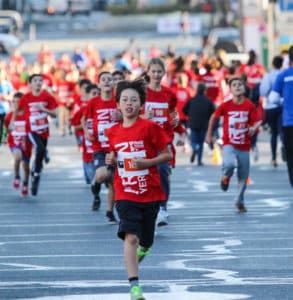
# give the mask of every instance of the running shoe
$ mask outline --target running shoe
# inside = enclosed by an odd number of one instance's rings
[[[24,197],[28,196],[28,185],[23,185],[21,191],[22,196]]]
[[[38,192],[38,190],[40,179],[40,175],[33,174],[35,175],[32,176],[31,183],[31,194],[34,196],[36,196]]]
[[[227,176],[223,176],[221,179],[221,188],[223,191],[227,191],[229,187],[230,178]]]
[[[241,202],[237,202],[236,205],[237,210],[238,208],[239,213],[246,213],[247,211],[247,210],[243,203]]]
[[[44,160],[47,165],[50,161],[50,157],[48,153],[46,151],[46,154]]]
[[[20,186],[20,177],[16,177],[13,182],[13,187],[14,189],[18,189]]]
[[[195,159],[196,153],[196,151],[192,150],[192,153],[190,159],[190,163],[193,163]]]
[[[137,250],[137,254],[138,262],[140,263],[146,256],[150,254],[151,250],[151,248],[149,248],[145,249],[140,246],[138,246]]]
[[[114,211],[107,211],[106,214],[107,220],[108,218],[108,223],[111,224],[117,224],[117,221],[113,212]]]
[[[287,160],[287,154],[284,146],[282,146],[281,149],[281,156],[283,161],[286,162]]]
[[[92,206],[92,210],[94,211],[99,210],[101,203],[100,197],[99,196],[95,196]]]
[[[134,286],[133,286],[130,291],[131,299],[132,300],[145,300],[145,299],[142,294],[142,288],[138,285]]]
[[[168,218],[169,214],[168,214],[167,210],[164,209],[160,209],[160,210],[157,217],[157,226],[160,227],[168,225]]]

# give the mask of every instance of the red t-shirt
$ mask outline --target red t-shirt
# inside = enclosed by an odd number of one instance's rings
[[[49,138],[49,131],[48,114],[42,111],[37,107],[42,104],[46,109],[53,110],[57,108],[57,103],[54,97],[46,91],[43,90],[38,96],[35,96],[30,92],[22,96],[18,103],[19,109],[23,110],[27,120],[26,125],[26,132],[32,132],[36,133],[40,135],[44,138]]]
[[[160,125],[166,132],[169,138],[169,143],[171,143],[173,139],[174,135],[173,128],[170,122],[171,121],[170,112],[176,108],[177,100],[175,95],[171,89],[164,86],[160,89],[162,90],[158,91],[153,90],[148,87],[147,90],[147,94],[145,104],[141,114],[145,114],[145,110],[152,110],[154,114],[153,121]]]
[[[218,105],[223,102],[223,98],[221,86],[221,82],[223,78],[221,74],[220,73],[215,71],[212,71],[200,76],[200,81],[204,83],[206,87],[206,91],[205,94],[208,98],[212,100],[213,103]]]
[[[112,115],[117,108],[117,106],[114,95],[110,100],[104,101],[100,95],[89,100],[86,108],[84,114],[85,119],[89,119],[93,120],[93,133],[94,137],[93,146],[94,152],[100,151],[105,152],[109,152],[109,143],[108,138],[105,134],[105,129],[109,128],[118,122],[112,121]]]
[[[29,140],[26,131],[26,117],[24,113],[20,113],[16,115],[14,122],[13,130],[9,130],[9,125],[10,125],[13,112],[9,112],[6,117],[5,120],[4,124],[6,128],[8,128],[7,142],[10,149],[16,147],[20,148],[23,153],[24,153],[25,157],[29,158],[31,157],[32,149],[32,145]]]
[[[68,106],[68,107],[72,106],[73,102],[72,104],[73,98],[72,98],[75,88],[75,84],[74,82],[64,81],[57,81],[56,84],[56,91],[58,99],[58,104],[61,106]]]
[[[177,100],[177,102],[176,109],[179,115],[179,119],[182,120],[188,120],[188,116],[186,116],[183,112],[183,108],[188,101],[191,97],[190,93],[189,93],[188,89],[182,87],[178,87],[175,89],[175,93]]]
[[[232,100],[222,103],[216,110],[214,115],[218,118],[223,117],[223,144],[225,145],[229,144],[240,150],[247,151],[250,149],[251,137],[248,132],[248,128],[256,122],[256,112],[254,104],[248,99],[244,99],[244,100],[241,104],[237,104]]]
[[[249,88],[253,88],[259,83],[260,83],[265,73],[265,69],[263,65],[257,63],[252,65],[242,64],[239,69],[239,74],[246,74],[247,76],[247,80],[246,82],[249,87]]]
[[[166,148],[168,144],[168,138],[165,132],[155,123],[149,120],[145,120],[140,118],[130,127],[124,127],[120,122],[107,130],[107,134],[109,138],[110,147],[115,153],[117,157],[117,162],[114,179],[115,201],[126,200],[142,203],[165,200],[166,198],[161,186],[159,173],[156,165],[147,169],[136,169],[131,166],[131,159],[136,157],[147,158],[153,158],[157,156],[159,152]]]

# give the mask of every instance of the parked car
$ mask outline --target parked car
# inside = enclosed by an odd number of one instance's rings
[[[207,38],[206,43],[203,50],[204,54],[209,56],[214,55],[220,50],[224,50],[227,53],[239,53],[243,51],[243,47],[241,41],[240,34],[240,30],[236,28],[232,27],[223,27],[219,28],[215,28],[211,30]]]
[[[70,11],[72,15],[82,14],[89,15],[90,15],[93,5],[92,1],[88,0],[70,0]]]
[[[1,25],[5,27],[6,25],[6,30],[1,30],[1,32],[10,33],[19,36],[21,35],[23,30],[24,24],[22,17],[17,11],[9,10],[0,10],[0,17]]]
[[[20,41],[19,38],[13,35],[4,33],[0,33],[0,53],[3,54],[10,54],[20,45]]]

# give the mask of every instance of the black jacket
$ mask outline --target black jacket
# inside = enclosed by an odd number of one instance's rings
[[[215,111],[215,107],[211,100],[207,97],[205,95],[201,94],[202,95],[197,95],[187,102],[183,109],[184,114],[188,116],[189,118],[189,127],[192,129],[207,129],[208,127],[208,123],[211,116],[214,112]]]

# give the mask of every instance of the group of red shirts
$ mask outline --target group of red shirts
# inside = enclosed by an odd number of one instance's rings
[[[123,180],[119,182],[115,189],[115,199],[127,199],[142,202],[148,201],[151,199],[162,200],[164,199],[160,185],[160,177],[155,167],[148,170],[132,170],[130,165],[128,168],[130,156],[134,155],[149,158],[155,156],[169,144],[171,145],[174,137],[174,129],[171,124],[171,117],[170,113],[176,109],[177,98],[170,88],[162,86],[161,90],[157,92],[147,87],[147,98],[143,109],[141,113],[144,114],[146,110],[152,110],[153,114],[152,120],[145,120],[141,118],[129,129],[123,128],[120,122],[113,121],[113,115],[117,109],[117,105],[114,92],[111,99],[106,101],[102,100],[101,96],[95,97],[87,101],[80,99],[74,104],[74,113],[71,120],[73,126],[80,127],[83,117],[86,121],[87,131],[88,129],[94,138],[91,142],[84,136],[83,130],[77,130],[77,134],[81,137],[83,150],[82,157],[84,162],[93,162],[93,153],[98,152],[108,153],[113,150],[118,153],[118,159],[116,176],[122,176]],[[174,158],[170,163],[175,167],[175,148],[173,146]]]

